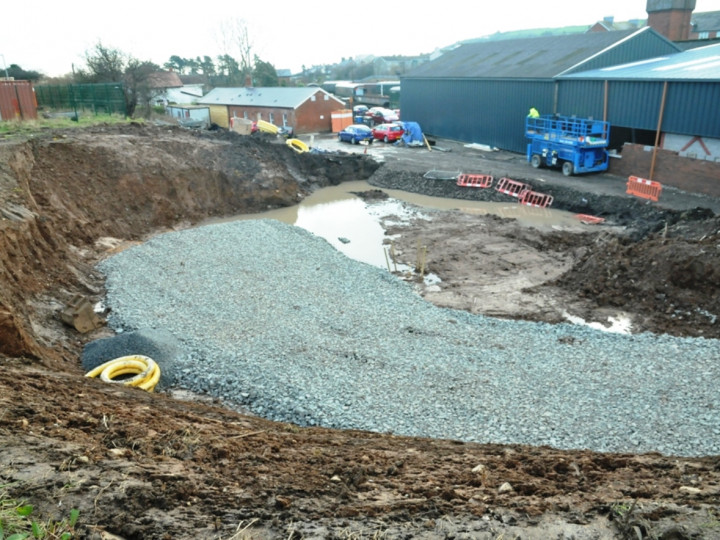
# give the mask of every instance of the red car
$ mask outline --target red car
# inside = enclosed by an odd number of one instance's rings
[[[394,111],[383,107],[372,107],[364,115],[365,122],[369,125],[376,125],[398,121],[399,117]]]
[[[396,141],[401,138],[404,133],[404,130],[402,126],[398,124],[389,124],[385,123],[374,127],[372,130],[373,139],[382,140],[387,143]]]

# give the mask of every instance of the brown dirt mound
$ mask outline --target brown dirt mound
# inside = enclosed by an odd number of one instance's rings
[[[165,229],[186,227],[205,218],[294,204],[316,187],[370,177],[379,165],[364,155],[298,155],[281,143],[226,133],[196,133],[179,129],[131,125],[44,134],[26,142],[0,143],[0,356],[0,483],[8,497],[28,500],[42,519],[67,517],[70,508],[80,509],[77,537],[141,539],[194,538],[618,538],[720,538],[720,460],[716,457],[689,459],[651,454],[637,456],[397,437],[388,434],[301,428],[234,413],[216,403],[202,404],[83,379],[78,355],[84,343],[110,333],[104,328],[83,336],[59,322],[57,313],[77,293],[95,302],[103,297],[103,282],[92,266],[111,248],[138,241]],[[664,234],[652,220],[653,236],[639,242],[610,230],[537,233],[495,218],[446,213],[432,223],[410,225],[402,234],[411,239],[412,226],[432,230],[445,248],[431,264],[453,270],[459,262],[468,282],[477,282],[478,269],[487,257],[466,257],[478,235],[466,234],[467,224],[483,223],[504,255],[502,271],[510,278],[524,264],[544,287],[561,274],[567,298],[583,290],[587,301],[622,306],[648,313],[648,328],[667,320],[667,330],[683,335],[701,327],[670,313],[661,319],[645,310],[672,307],[684,317],[696,307],[717,314],[718,279],[716,218],[673,220]],[[432,153],[436,169],[478,167],[477,155]],[[515,311],[506,316],[552,320],[558,313],[540,292],[534,314]],[[452,283],[453,300],[472,310],[473,300],[460,281]],[[403,165],[386,166],[388,179]],[[418,174],[396,174],[401,180]],[[706,325],[702,335],[714,335]],[[622,205],[625,213],[635,204]]]

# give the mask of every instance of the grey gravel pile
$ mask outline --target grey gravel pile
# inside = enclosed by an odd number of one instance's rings
[[[644,334],[631,336],[606,333],[581,326],[505,321],[432,306],[413,292],[411,286],[383,270],[348,259],[324,240],[302,229],[270,220],[232,222],[166,234],[113,256],[99,266],[107,276],[109,323],[119,332],[153,328],[176,337],[183,351],[160,365],[171,372],[178,386],[216,397],[270,419],[298,423],[489,443],[514,443],[619,452],[658,451],[669,455],[720,455],[720,341]]]

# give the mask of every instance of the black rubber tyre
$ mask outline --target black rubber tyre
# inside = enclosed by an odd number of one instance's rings
[[[340,135],[338,135],[338,142],[343,142],[342,136]]]
[[[542,162],[541,156],[537,154],[533,154],[531,157],[531,164],[533,168],[538,168],[541,166]]]
[[[565,161],[562,166],[562,171],[563,175],[568,176],[572,176],[574,173],[574,167],[572,163],[568,161]]]

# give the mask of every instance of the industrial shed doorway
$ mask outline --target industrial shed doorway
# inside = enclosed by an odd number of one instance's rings
[[[630,127],[611,125],[610,132],[610,136],[609,149],[613,150],[621,151],[624,144],[629,143],[647,146],[654,146],[655,142],[656,134],[655,130],[648,130]]]

